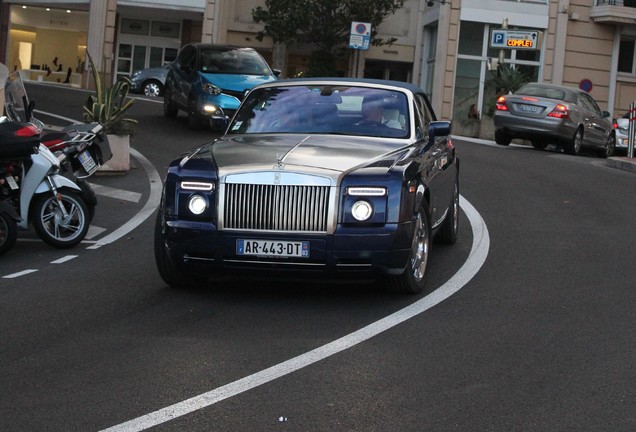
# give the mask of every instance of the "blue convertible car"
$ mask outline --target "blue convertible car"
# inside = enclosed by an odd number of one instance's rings
[[[438,121],[423,90],[407,83],[388,81],[334,78],[282,80],[256,86],[246,97],[221,138],[195,149],[173,161],[168,170],[156,224],[155,257],[160,275],[169,286],[183,287],[227,276],[250,275],[284,277],[386,278],[395,291],[417,294],[424,289],[427,265],[433,239],[452,244],[457,239],[459,216],[459,162],[450,135],[450,121]]]

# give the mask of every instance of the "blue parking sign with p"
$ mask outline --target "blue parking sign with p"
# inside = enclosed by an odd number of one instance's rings
[[[497,46],[504,45],[505,43],[505,34],[506,33],[502,32],[493,31],[492,36],[491,45],[493,46]]]

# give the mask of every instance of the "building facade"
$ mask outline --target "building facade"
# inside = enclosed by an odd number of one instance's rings
[[[454,133],[492,138],[490,114],[498,89],[495,62],[502,62],[532,80],[586,88],[599,103],[616,117],[625,113],[630,103],[636,99],[636,0],[407,0],[403,8],[383,22],[378,31],[380,37],[396,39],[393,45],[373,46],[368,50],[350,50],[350,60],[341,67],[342,75],[402,80],[418,84],[428,92],[440,117],[453,120]],[[283,70],[283,78],[299,75],[307,69],[311,49],[303,46],[276,47],[269,38],[259,42],[255,37],[261,27],[252,21],[251,11],[264,0],[181,0],[177,3],[169,0],[0,0],[0,59],[12,70],[22,69],[27,79],[52,81],[85,87],[89,86],[86,70],[88,52],[98,68],[112,80],[129,75],[136,69],[161,65],[171,61],[183,44],[201,41],[254,47],[275,67]],[[511,31],[541,33],[536,49],[491,48],[491,32],[505,27]]]

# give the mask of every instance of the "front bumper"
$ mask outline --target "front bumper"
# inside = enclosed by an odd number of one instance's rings
[[[317,277],[367,276],[373,278],[383,275],[394,275],[403,273],[409,258],[413,227],[412,223],[393,224],[370,228],[357,228],[339,227],[334,235],[243,232],[217,231],[213,225],[178,221],[168,222],[165,232],[164,243],[169,257],[174,264],[184,269],[193,268],[210,276],[237,275],[250,275],[249,270],[257,270],[256,276],[290,277],[311,274]],[[282,258],[270,256],[243,256],[237,254],[237,243],[239,239],[290,241],[310,241],[310,252],[308,258]]]
[[[222,111],[222,113],[231,117],[234,112],[238,109],[240,102],[236,97],[222,93],[218,95],[212,95],[207,93],[200,96],[198,102],[198,110],[201,116],[205,117],[209,117],[221,115],[221,111],[218,110],[219,107]]]

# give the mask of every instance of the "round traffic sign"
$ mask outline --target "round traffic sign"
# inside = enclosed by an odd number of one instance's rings
[[[588,79],[584,79],[580,81],[579,88],[589,93],[592,90],[593,86],[592,81]]]

